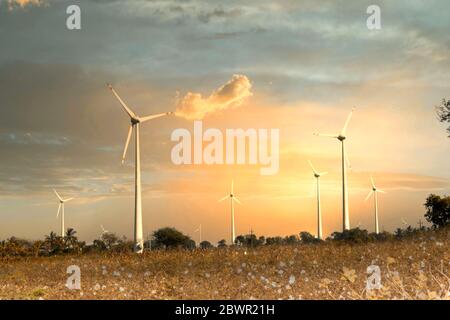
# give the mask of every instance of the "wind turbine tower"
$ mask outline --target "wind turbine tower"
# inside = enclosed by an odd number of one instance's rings
[[[350,166],[346,152],[345,147],[345,141],[347,138],[347,133],[346,135],[348,125],[352,116],[354,109],[352,109],[345,122],[344,126],[339,134],[314,134],[318,136],[329,137],[337,139],[341,142],[341,152],[342,174],[342,197],[343,197],[342,201],[343,223],[343,230],[350,230],[350,224],[348,204],[348,193],[347,170],[347,166],[351,167]]]
[[[242,204],[239,200],[234,194],[234,182],[232,179],[231,186],[231,193],[218,201],[221,202],[229,198],[230,199],[231,213],[231,245],[233,245],[235,241],[235,223],[234,206],[234,202],[238,202],[237,203],[242,205]]]
[[[320,241],[322,238],[322,218],[321,211],[320,192],[320,177],[327,174],[327,172],[321,172],[321,173],[317,171],[316,170],[311,162],[312,161],[307,160],[313,172],[314,176],[316,180],[317,194],[317,237]]]
[[[374,197],[374,203],[375,217],[374,215],[375,221],[375,233],[378,234],[379,234],[379,226],[378,207],[378,196],[377,198],[378,193],[383,193],[385,194],[386,192],[382,190],[377,188],[374,183],[373,177],[371,176],[370,175],[372,189],[371,190],[367,196],[366,195],[365,202],[373,193]]]
[[[133,130],[135,134],[135,201],[134,224],[134,252],[139,253],[143,253],[144,246],[142,216],[142,206],[141,183],[141,174],[140,151],[140,125],[148,121],[168,115],[173,114],[173,112],[168,112],[142,117],[137,116],[126,104],[110,84],[108,84],[108,87],[119,102],[124,110],[130,118],[131,122],[129,129],[125,146],[122,158],[122,164],[124,163],[127,150]]]

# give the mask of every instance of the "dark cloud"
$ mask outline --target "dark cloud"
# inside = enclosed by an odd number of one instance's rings
[[[108,189],[110,184],[120,180],[130,180],[129,167],[121,167],[119,160],[129,121],[106,88],[105,83],[114,77],[99,73],[86,72],[80,67],[65,65],[48,65],[25,63],[14,63],[0,66],[0,99],[3,103],[0,109],[0,161],[0,188],[3,194],[48,190],[49,186],[65,184],[75,181],[76,188],[85,189]],[[143,153],[145,170],[153,170],[154,164],[166,158],[161,151],[164,147],[159,142],[170,137],[166,130],[155,123],[152,130],[143,129],[143,147],[152,149],[152,153]],[[129,101],[139,105],[139,100],[124,91],[123,96]],[[136,107],[137,112],[152,113],[152,103],[145,108]],[[163,107],[160,104],[157,108],[162,111]],[[105,182],[101,177],[109,177]],[[145,99],[147,103],[155,100]],[[147,90],[151,91],[151,85]]]

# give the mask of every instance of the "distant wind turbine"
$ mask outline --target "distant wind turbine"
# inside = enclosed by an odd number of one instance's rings
[[[375,218],[375,230],[376,234],[379,234],[379,224],[378,211],[378,207],[377,196],[378,192],[383,193],[385,194],[386,192],[377,188],[374,183],[374,181],[372,175],[370,176],[372,188],[368,195],[366,196],[365,201],[373,194],[374,194],[374,198]]]
[[[65,231],[65,203],[66,203],[74,199],[74,198],[63,199],[54,188],[53,190],[59,201],[59,205],[57,213],[57,219],[59,216],[60,211],[61,213],[61,237],[64,237]]]
[[[104,228],[103,225],[100,225],[100,226],[102,230],[102,235],[107,234],[110,232]]]
[[[124,163],[126,154],[133,130],[135,131],[135,210],[134,233],[134,252],[138,253],[142,253],[144,248],[142,217],[141,179],[140,160],[140,124],[163,116],[173,114],[173,112],[168,112],[142,117],[137,116],[125,103],[110,84],[107,85],[119,102],[124,110],[131,119],[131,125],[130,125],[126,142],[122,158],[122,164]]]
[[[194,233],[199,232],[199,247],[202,241],[202,225],[200,224],[198,229],[195,230]]]
[[[406,226],[408,226],[409,225],[407,221],[402,217],[401,220],[402,224]]]
[[[320,193],[320,177],[327,174],[327,172],[323,172],[319,173],[314,167],[312,163],[308,160],[309,165],[310,165],[316,180],[317,188],[317,234],[317,238],[321,240],[322,238],[322,218],[321,214]]]
[[[342,186],[343,190],[342,194],[343,198],[343,202],[342,206],[343,210],[343,230],[350,230],[350,224],[348,204],[348,194],[347,171],[347,166],[351,167],[345,149],[345,144],[344,142],[347,138],[346,134],[347,128],[351,118],[354,111],[354,107],[347,118],[343,128],[339,134],[314,134],[320,136],[329,137],[338,139],[341,143],[341,147],[342,177]]]
[[[219,200],[219,202],[221,202],[229,198],[230,199],[231,209],[231,245],[233,245],[235,241],[235,226],[234,207],[234,201],[238,202],[237,203],[242,205],[242,204],[239,200],[234,194],[234,182],[232,179],[231,186],[231,190],[230,194],[226,196]]]

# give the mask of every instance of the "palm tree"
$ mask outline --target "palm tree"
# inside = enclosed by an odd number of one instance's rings
[[[64,246],[63,245],[63,238],[58,236],[52,231],[49,235],[45,236],[45,242],[47,249],[49,253],[54,253],[62,250]]]
[[[66,231],[65,236],[65,244],[67,249],[69,249],[69,250],[78,248],[78,240],[76,236],[75,236],[77,232],[72,228],[68,228]]]

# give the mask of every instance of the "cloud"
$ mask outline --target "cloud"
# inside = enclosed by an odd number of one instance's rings
[[[207,98],[203,98],[201,94],[189,92],[181,99],[177,100],[177,106],[176,115],[183,117],[189,120],[198,119],[202,119],[209,114],[218,111],[238,106],[247,98],[253,95],[251,91],[252,85],[249,79],[244,75],[233,75],[232,79],[216,90]]]
[[[45,4],[45,1],[43,0],[7,0],[7,2],[9,10],[11,10],[17,7],[23,8],[29,5],[41,6],[41,5]]]

